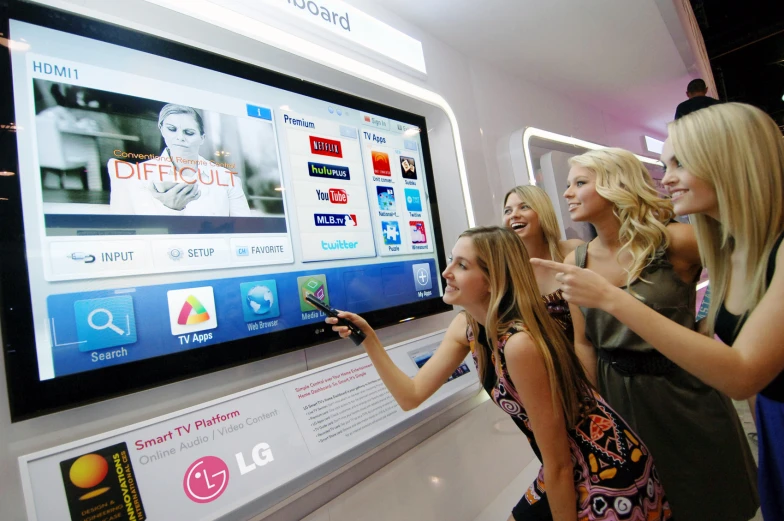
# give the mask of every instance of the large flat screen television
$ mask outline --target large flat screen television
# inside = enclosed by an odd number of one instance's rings
[[[14,421],[124,394],[335,339],[320,313],[303,298],[308,291],[335,307],[361,312],[377,327],[449,310],[441,300],[444,259],[425,117],[174,42],[47,8],[13,1],[2,10],[2,41],[6,47],[0,66],[0,218],[2,333],[11,416]]]

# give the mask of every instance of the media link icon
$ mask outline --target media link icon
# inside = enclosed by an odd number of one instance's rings
[[[381,224],[383,237],[383,241],[385,245],[401,245],[401,239],[399,227],[398,223],[395,221],[382,221]]]
[[[260,281],[244,283],[240,284],[242,298],[243,314],[246,322],[275,318],[280,316],[278,297],[275,280],[264,280]]]
[[[190,288],[168,291],[167,295],[171,329],[172,335],[184,335],[194,332],[217,328],[217,320],[213,289],[210,285],[206,287]]]
[[[131,344],[137,342],[137,337],[133,301],[130,295],[74,301],[75,320],[80,351],[90,351]]]
[[[419,263],[413,265],[413,273],[416,291],[432,290],[432,284],[430,264],[428,263]]]
[[[297,282],[299,290],[300,306],[301,311],[306,312],[317,310],[312,305],[305,300],[306,295],[310,293],[320,300],[324,301],[328,306],[329,302],[329,297],[326,279],[324,274],[298,277]]]

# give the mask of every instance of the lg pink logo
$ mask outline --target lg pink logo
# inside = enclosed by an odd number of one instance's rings
[[[183,483],[184,491],[188,498],[197,503],[208,503],[220,497],[227,487],[229,479],[229,470],[227,465],[222,459],[212,456],[205,456],[195,461],[186,471]]]

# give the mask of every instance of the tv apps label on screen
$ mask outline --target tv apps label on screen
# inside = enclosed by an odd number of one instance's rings
[[[213,333],[202,333],[218,327],[213,288],[209,286],[201,287],[172,290],[167,292],[170,323],[172,335],[177,336],[181,345],[198,345],[213,339]]]

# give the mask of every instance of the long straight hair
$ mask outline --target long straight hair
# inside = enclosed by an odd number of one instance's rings
[[[621,246],[618,252],[617,258],[627,251],[632,255],[632,265],[624,268],[627,273],[627,286],[631,292],[631,284],[653,260],[658,250],[666,249],[669,244],[669,234],[665,226],[673,219],[674,213],[671,201],[660,196],[647,169],[631,152],[618,148],[606,148],[588,152],[570,159],[570,165],[584,167],[596,174],[596,192],[614,205],[613,212],[620,222],[619,239]]]
[[[537,186],[533,185],[521,185],[513,188],[507,192],[504,198],[504,207],[511,193],[516,194],[521,200],[530,206],[532,210],[536,213],[546,242],[547,243],[552,260],[556,262],[563,262],[563,257],[559,245],[561,236],[556,214],[550,198],[544,190]]]
[[[550,316],[541,298],[527,251],[519,237],[509,229],[501,227],[476,227],[466,231],[460,236],[472,239],[479,266],[486,276],[490,292],[490,302],[485,320],[486,340],[497,364],[500,359],[497,344],[498,339],[512,328],[514,324],[522,322],[527,328],[545,362],[553,404],[556,410],[560,403],[568,426],[575,426],[588,410],[595,405],[590,384],[572,345],[561,328]],[[475,349],[479,372],[483,382],[490,363],[485,349]],[[478,322],[466,312],[467,320],[473,331],[479,334]]]
[[[730,258],[733,251],[743,251],[748,267],[744,288],[746,292],[744,307],[749,313],[758,304],[767,289],[767,260],[777,238],[784,230],[784,209],[781,204],[784,187],[784,139],[775,122],[764,112],[750,105],[735,103],[725,103],[696,111],[670,124],[669,133],[676,157],[688,173],[710,184],[716,192],[720,220],[701,214],[691,215],[703,264],[708,270],[711,280],[711,296],[708,317],[709,332],[713,334],[717,311],[725,299],[731,268]]]

